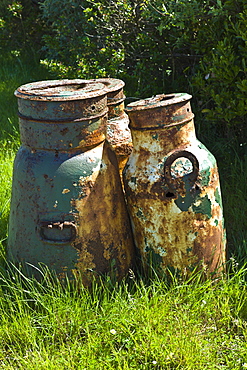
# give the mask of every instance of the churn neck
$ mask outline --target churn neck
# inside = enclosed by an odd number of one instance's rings
[[[97,145],[105,140],[107,116],[107,92],[106,85],[95,80],[89,80],[75,79],[67,80],[57,80],[39,81],[24,85],[18,88],[15,93],[18,99],[18,107],[21,142],[25,145],[34,149],[61,150],[82,150]]]
[[[186,93],[176,93],[167,95],[164,94],[141,100],[128,104],[125,110],[128,114],[130,121],[130,127],[132,135],[133,143],[134,148],[138,149],[139,147],[145,150],[150,150],[150,142],[152,142],[152,152],[158,152],[163,151],[165,146],[167,151],[174,150],[177,146],[186,145],[193,140],[196,139],[193,119],[194,115],[191,110],[190,100],[192,96]]]
[[[190,121],[194,118],[194,114],[192,113],[190,104],[190,100],[192,96],[186,93],[175,93],[173,94],[165,94],[157,95],[153,97],[141,100],[128,104],[125,110],[128,114],[130,119],[130,128],[142,130],[165,128],[171,127],[171,126],[183,124]]]

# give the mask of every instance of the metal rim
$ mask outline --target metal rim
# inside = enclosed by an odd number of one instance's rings
[[[64,80],[55,80],[39,81],[31,83],[26,84],[19,87],[15,92],[15,96],[19,98],[24,99],[42,101],[57,101],[80,100],[86,99],[107,95],[107,89],[104,83],[98,82],[97,80],[69,79]]]
[[[125,109],[128,113],[132,111],[139,111],[158,108],[161,107],[168,106],[183,102],[188,101],[192,98],[192,96],[186,93],[176,93],[172,94],[165,94],[157,95],[153,97],[136,101],[128,104]]]

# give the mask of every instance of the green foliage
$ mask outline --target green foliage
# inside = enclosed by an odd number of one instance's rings
[[[44,37],[50,61],[45,63],[55,69],[56,60],[58,62],[57,69],[61,71],[61,76],[93,77],[108,76],[124,78],[129,94],[136,96],[146,96],[164,92],[180,90],[187,83],[189,67],[194,65],[198,55],[191,55],[190,36],[190,29],[185,36],[184,27],[191,24],[190,14],[193,10],[195,19],[201,12],[200,5],[194,0],[189,8],[187,2],[168,2],[170,6],[169,11],[164,7],[163,3],[157,0],[152,3],[146,0],[104,1],[91,0],[87,1],[61,1],[45,0],[42,5],[43,16],[47,21],[52,32]],[[193,28],[193,35],[197,32]]]
[[[88,0],[81,1],[77,0],[45,0],[42,5],[43,16],[50,28],[50,33],[44,36],[48,59],[42,62],[64,77],[80,77],[85,78],[109,76],[122,78],[125,82],[128,95],[140,97],[146,97],[157,93],[182,91],[193,92],[197,118],[200,122],[203,114],[207,113],[207,118],[224,128],[246,122],[246,61],[247,49],[246,45],[247,13],[245,0],[214,1],[210,0],[181,0],[177,1],[145,0],[108,1]]]
[[[247,41],[247,6],[245,0],[170,0],[165,2],[161,0],[127,0],[123,1],[109,0],[44,0],[39,3],[35,0],[3,0],[0,4],[0,47],[20,51],[25,44],[34,49],[40,48],[44,57],[42,63],[57,76],[64,78],[77,78],[117,77],[125,80],[127,96],[145,97],[161,93],[168,93],[185,91],[193,93],[193,109],[199,122],[212,122],[218,125],[222,135],[229,135],[230,130],[234,129],[236,133],[246,125],[246,103],[247,81],[246,71]]]
[[[239,136],[243,136],[241,131],[247,123],[247,106],[246,102],[247,90],[247,70],[246,66],[247,52],[247,4],[243,1],[226,1],[221,5],[220,12],[221,17],[215,22],[215,40],[211,48],[201,59],[198,71],[192,78],[192,84],[197,96],[198,102],[201,100],[202,112],[207,114],[207,120],[213,122],[218,123],[225,132],[229,132],[229,128],[234,129],[240,132]],[[218,36],[217,29],[225,31]]]
[[[30,0],[1,0],[0,5],[0,50],[15,50],[19,52],[24,49],[29,49],[38,50],[41,46],[42,33],[44,32],[44,24],[40,16],[38,1],[37,2]]]
[[[102,13],[103,8],[101,4],[93,1],[89,4],[76,0],[65,1],[67,0],[49,1],[42,3],[43,16],[47,19],[52,31],[49,35],[45,35],[44,39],[48,49],[48,56],[52,59],[58,60],[67,66],[67,70],[63,68],[59,68],[61,75],[71,75],[71,71],[79,77],[87,76],[88,77],[102,77],[106,75],[106,71],[114,77],[121,64],[122,56],[121,50],[114,50],[114,44],[109,49],[109,43],[107,31],[102,36],[102,29],[97,25],[104,20],[99,17],[105,17]],[[50,63],[54,66],[54,62]]]
[[[169,1],[170,7],[169,11],[163,11],[163,2],[153,1],[154,5],[147,0],[105,1],[98,2],[97,0],[81,1],[61,1],[45,0],[42,5],[43,14],[53,32],[45,36],[44,39],[50,53],[49,58],[57,60],[66,65],[74,68],[74,73],[81,77],[96,77],[104,75],[118,76],[134,84],[130,88],[135,95],[153,94],[165,89],[165,85],[179,84],[180,73],[191,58],[187,58],[188,48],[186,44],[181,55],[178,53],[182,43],[181,39],[184,34],[182,15],[185,9],[186,13],[183,17],[190,24],[189,16],[191,9],[187,7],[187,2],[178,2],[184,6],[180,7]],[[194,0],[193,5],[197,4],[195,12],[201,9]],[[185,64],[181,59],[187,60]]]

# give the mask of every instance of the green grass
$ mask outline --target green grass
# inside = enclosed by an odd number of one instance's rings
[[[13,149],[12,150],[8,148],[9,144],[4,141],[1,143],[0,160],[0,171],[1,175],[0,180],[0,240],[1,242],[5,241],[7,228],[6,228],[8,220],[10,205],[11,192],[12,174],[12,169],[15,153]]]
[[[246,284],[244,279],[245,269],[235,273],[233,277],[215,282],[210,281],[202,282],[199,273],[188,283],[175,281],[169,285],[155,277],[149,285],[134,277],[112,288],[110,284],[95,284],[90,292],[81,286],[62,285],[54,279],[46,277],[42,283],[22,277],[20,273],[12,268],[0,276],[1,289],[0,314],[1,319],[0,332],[0,361],[1,369],[41,369],[185,369],[244,369],[247,364],[247,327],[246,323],[247,308]]]
[[[217,137],[216,131],[212,128],[203,134],[199,131],[199,138],[217,158],[222,188],[225,219],[227,230],[229,258],[229,274],[216,281],[203,281],[198,273],[188,281],[177,281],[173,276],[169,283],[160,279],[153,272],[151,279],[131,273],[122,283],[113,286],[110,280],[94,283],[91,290],[84,289],[79,281],[73,285],[69,282],[62,284],[43,270],[44,280],[40,282],[27,278],[16,267],[5,264],[3,256],[0,271],[0,369],[47,370],[117,369],[121,370],[134,369],[172,369],[209,370],[218,369],[241,370],[247,368],[247,309],[246,280],[247,202],[246,195],[247,151],[245,142],[227,140]],[[0,122],[1,126],[0,143],[0,168],[1,172],[0,201],[0,237],[3,255],[6,243],[8,218],[11,193],[12,167],[15,154],[20,144],[18,129],[17,103],[13,93],[16,88],[24,83],[51,78],[48,72],[42,68],[33,56],[22,58],[12,54],[0,57]]]

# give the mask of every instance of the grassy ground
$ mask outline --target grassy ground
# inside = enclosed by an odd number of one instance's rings
[[[95,285],[91,292],[81,287],[61,286],[56,281],[46,280],[41,284],[25,278],[21,278],[19,273],[11,271],[7,274],[2,273],[0,278],[1,288],[0,313],[1,318],[0,341],[0,369],[50,370],[54,369],[120,369],[194,369],[247,369],[247,327],[246,323],[247,313],[246,286],[243,278],[246,271],[242,270],[229,279],[213,283],[209,281],[200,282],[199,276],[190,282],[181,284],[176,280],[168,286],[156,277],[148,284],[134,277],[113,288],[107,283]]]
[[[83,369],[189,369],[193,370],[206,369],[247,369],[247,320],[246,270],[243,264],[246,259],[247,221],[247,187],[246,183],[247,163],[246,141],[226,140],[218,137],[213,128],[206,130],[198,125],[198,136],[216,156],[220,173],[227,230],[229,256],[231,264],[231,274],[217,281],[201,281],[199,274],[188,282],[172,280],[169,284],[153,274],[152,279],[146,280],[132,274],[120,285],[112,286],[110,281],[94,284],[91,291],[82,288],[79,282],[77,286],[63,285],[51,278],[44,271],[44,281],[40,283],[26,278],[13,267],[2,264],[0,271],[0,369],[42,370]],[[28,82],[50,78],[48,72],[41,68],[32,56],[24,59],[14,55],[0,58],[0,121],[1,126],[0,143],[0,167],[1,171],[0,202],[0,236],[3,251],[6,242],[13,160],[19,144],[17,105],[13,92],[19,86]]]

